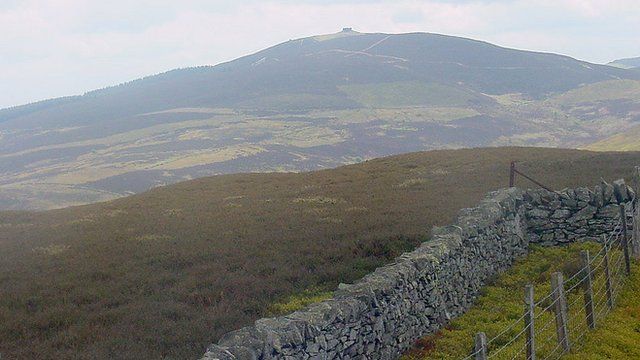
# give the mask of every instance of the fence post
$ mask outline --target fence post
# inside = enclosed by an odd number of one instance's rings
[[[487,360],[487,340],[485,332],[481,332],[476,334],[475,341],[474,352],[475,356],[475,360]]]
[[[612,286],[610,274],[610,268],[609,249],[609,245],[607,242],[606,234],[604,237],[604,264],[605,282],[606,288],[607,304],[610,310],[614,307],[613,301],[612,290]]]
[[[633,225],[632,234],[632,254],[633,258],[637,260],[640,259],[640,206],[636,203],[633,213],[633,218],[632,227]]]
[[[596,327],[595,316],[595,309],[593,295],[592,278],[591,269],[590,258],[588,250],[582,250],[581,253],[582,266],[582,270],[584,274],[584,295],[585,311],[587,324],[590,329],[594,329]]]
[[[570,345],[567,325],[568,321],[566,300],[564,291],[563,276],[561,272],[556,272],[552,274],[551,279],[552,296],[556,321],[557,339],[565,354],[566,353],[570,352]]]
[[[636,195],[636,200],[633,202],[637,204],[637,197],[640,196],[640,166],[635,166],[635,170],[632,179],[632,185]]]
[[[630,259],[628,239],[628,228],[625,204],[620,204],[620,212],[622,228],[622,238],[621,245],[623,248],[624,257],[626,274],[629,275],[630,273]]]
[[[535,329],[534,325],[535,313],[534,288],[533,285],[530,284],[525,287],[524,301],[525,305],[525,314],[524,318],[525,322],[527,351],[526,360],[536,360],[535,341]]]
[[[509,186],[510,188],[515,186],[515,167],[516,165],[515,161],[511,161],[510,166],[510,173]]]

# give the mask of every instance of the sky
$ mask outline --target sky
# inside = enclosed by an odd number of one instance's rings
[[[620,58],[640,56],[640,0],[459,0],[416,1],[412,0],[283,0],[279,1],[235,0],[100,0],[0,0],[0,109],[50,98],[77,94],[177,68],[201,65],[213,65],[236,58],[291,39],[340,31],[345,26],[361,32],[403,33],[419,31],[461,36],[487,41],[503,46],[521,49],[560,53],[591,62],[604,63]]]

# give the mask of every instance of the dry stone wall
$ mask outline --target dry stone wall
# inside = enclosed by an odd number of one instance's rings
[[[530,242],[546,245],[556,245],[581,240],[581,241],[590,240],[599,241],[604,234],[610,232],[617,223],[620,215],[619,204],[629,202],[636,194],[621,179],[611,184],[604,182],[593,189],[584,188],[570,189],[555,193],[542,190],[530,190],[525,193],[525,204]]]
[[[404,254],[393,263],[378,269],[352,285],[341,284],[332,299],[282,317],[259,319],[254,325],[227,334],[216,344],[209,346],[202,360],[265,359],[395,359],[419,337],[435,332],[451,319],[465,312],[471,305],[488,279],[508,269],[516,258],[526,253],[530,242],[551,246],[590,239],[599,239],[603,233],[612,231],[619,216],[619,204],[631,201],[635,196],[634,192],[620,180],[612,184],[602,183],[593,189],[581,188],[566,190],[557,193],[539,190],[506,189],[490,193],[476,207],[462,210],[453,225],[433,229],[431,239],[412,252]]]

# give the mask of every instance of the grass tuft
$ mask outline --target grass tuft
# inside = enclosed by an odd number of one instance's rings
[[[318,288],[306,289],[301,293],[290,296],[286,299],[280,302],[277,302],[269,306],[269,308],[267,312],[268,316],[278,316],[288,314],[302,309],[311,304],[320,302],[329,299],[333,296],[333,292]]]

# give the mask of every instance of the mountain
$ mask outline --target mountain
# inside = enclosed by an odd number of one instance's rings
[[[616,60],[607,64],[608,65],[620,68],[627,69],[636,68],[640,68],[640,57],[637,57],[633,58],[628,58]]]
[[[519,145],[574,147],[588,144],[632,127],[638,121],[640,78],[639,72],[579,61],[565,56],[509,49],[476,40],[428,33],[394,34],[364,34],[347,29],[338,33],[289,41],[251,55],[224,64],[176,70],[78,96],[52,100],[0,110],[0,209],[47,209],[111,199],[192,178],[225,173],[275,171],[298,171],[333,167],[376,157],[427,149],[484,146]],[[600,86],[615,90],[615,97],[596,91]]]
[[[224,334],[280,309],[288,311],[335,289],[340,282],[349,283],[423,242],[433,225],[450,224],[459,209],[475,205],[488,192],[508,185],[510,160],[518,160],[518,169],[554,189],[598,184],[602,177],[609,181],[630,175],[640,160],[639,152],[613,153],[558,149],[502,147],[498,148],[431,151],[399,155],[326,170],[302,173],[237,174],[208,177],[171,185],[109,202],[41,212],[0,212],[0,348],[5,359],[195,359],[203,354],[205,347]],[[515,183],[522,188],[535,186],[519,176]]]

